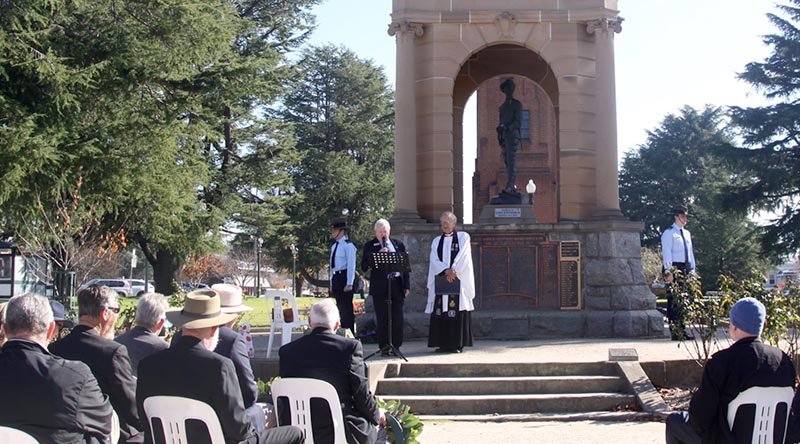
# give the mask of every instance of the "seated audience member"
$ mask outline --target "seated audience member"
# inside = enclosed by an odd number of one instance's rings
[[[230,359],[213,352],[219,340],[219,327],[236,318],[237,314],[221,312],[220,296],[213,290],[200,290],[187,293],[183,309],[169,309],[166,316],[172,324],[182,328],[182,336],[169,348],[144,358],[140,363],[136,400],[141,417],[146,419],[143,401],[149,397],[162,395],[183,397],[198,400],[211,406],[218,416],[226,443],[238,443],[301,444],[304,439],[301,429],[294,427],[279,427],[257,431],[250,417],[246,414],[233,363]],[[207,433],[204,425],[189,421],[187,425],[187,442],[206,442]],[[146,443],[153,443],[151,427],[146,427]]]
[[[232,328],[240,314],[254,309],[242,304],[243,297],[241,288],[235,285],[223,284],[215,284],[210,288],[219,295],[222,313],[233,313],[237,316],[219,327],[219,342],[213,351],[233,361],[246,411],[256,429],[260,431],[266,427],[266,416],[263,408],[256,403],[258,391],[251,365],[247,344],[244,337],[235,332]],[[179,341],[182,333],[178,332],[173,336],[172,343]]]
[[[795,370],[789,357],[779,349],[763,343],[760,338],[766,316],[764,306],[755,298],[743,298],[736,302],[730,312],[730,336],[735,342],[729,348],[715,353],[706,364],[699,389],[692,397],[688,412],[673,413],[666,419],[666,444],[717,443],[729,443],[738,442],[733,435],[727,423],[727,406],[741,392],[753,387],[795,387]]]
[[[135,403],[135,391],[136,383],[126,348],[113,340],[114,330],[120,308],[117,293],[108,287],[93,285],[79,291],[77,296],[78,300],[79,322],[63,339],[53,342],[49,348],[52,353],[66,359],[82,361],[89,366],[103,391],[109,398],[112,406],[119,418],[120,426],[120,435],[119,444],[143,442],[144,438]]]
[[[74,322],[66,318],[66,311],[64,305],[58,301],[50,298],[50,305],[53,312],[54,321],[57,327],[56,333],[51,341],[55,341],[60,339],[68,333],[68,329],[74,328]]]
[[[145,357],[169,347],[168,343],[162,338],[158,336],[162,329],[166,320],[165,316],[168,305],[166,297],[159,293],[149,293],[142,296],[139,300],[134,321],[135,325],[131,330],[117,337],[115,341],[125,346],[129,356],[133,373],[136,377],[139,362]]]
[[[0,353],[2,348],[2,347],[6,341],[5,333],[4,332],[2,328],[3,325],[5,321],[5,315],[6,303],[0,303]]]
[[[0,392],[3,400],[0,404],[0,425],[15,428],[28,433],[44,444],[76,443],[93,444],[106,443],[110,440],[112,408],[89,368],[82,362],[64,360],[49,353],[45,347],[56,330],[50,306],[46,298],[29,293],[11,299],[8,304],[5,323],[3,327],[8,339],[0,356]]]
[[[311,333],[281,347],[279,351],[280,357],[280,377],[300,377],[324,380],[334,386],[340,398],[346,428],[347,442],[351,444],[371,444],[376,442],[378,431],[376,425],[385,425],[385,413],[378,408],[375,398],[369,390],[369,385],[366,377],[362,346],[359,341],[342,337],[335,334],[341,324],[337,307],[332,299],[326,299],[313,305],[310,312]],[[333,428],[328,415],[320,415],[325,421],[315,420],[312,426],[314,434],[314,443],[333,443]],[[315,405],[315,400],[311,400],[312,416],[314,411],[327,410],[324,406]],[[285,419],[282,412],[280,420]]]

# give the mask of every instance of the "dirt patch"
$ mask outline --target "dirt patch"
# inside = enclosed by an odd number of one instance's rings
[[[691,385],[683,385],[685,386],[667,387],[659,387],[658,390],[667,405],[673,410],[688,410],[691,397],[697,389],[697,386]]]

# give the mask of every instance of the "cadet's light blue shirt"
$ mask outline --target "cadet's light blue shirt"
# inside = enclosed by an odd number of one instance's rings
[[[684,262],[685,257],[683,240],[681,236],[681,228],[674,224],[663,232],[661,239],[662,244],[663,266],[665,271],[669,271],[672,267],[674,262]],[[689,271],[695,270],[696,267],[691,236],[688,230],[684,228],[683,235],[686,240],[686,246],[688,250],[688,256],[689,262],[688,267]]]
[[[335,267],[330,272],[330,278],[332,282],[334,272],[342,270],[347,270],[347,278],[346,285],[352,286],[355,278],[356,262],[356,248],[354,244],[347,241],[347,237],[345,236],[338,240],[339,247],[336,251],[335,262]],[[336,246],[335,242],[331,247],[331,256],[333,256],[333,252]]]

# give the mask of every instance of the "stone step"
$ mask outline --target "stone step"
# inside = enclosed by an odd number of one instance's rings
[[[386,400],[397,400],[410,406],[411,411],[418,415],[478,415],[497,414],[502,415],[532,413],[565,413],[611,411],[624,410],[636,410],[636,399],[634,395],[615,393],[560,393],[558,394],[516,394],[494,395],[458,395],[436,396],[424,395],[406,396],[385,395],[381,397]]]
[[[411,378],[401,377],[384,379],[378,382],[376,393],[379,396],[438,395],[487,395],[516,394],[542,394],[596,392],[626,392],[626,382],[620,377],[614,376],[576,375],[574,376],[525,376],[503,377],[473,377]]]
[[[436,364],[412,363],[390,364],[393,368],[387,370],[387,376],[394,376],[410,378],[441,377],[503,377],[526,376],[571,376],[589,375],[618,376],[619,372],[615,364],[607,362],[591,362],[589,363],[468,363]]]

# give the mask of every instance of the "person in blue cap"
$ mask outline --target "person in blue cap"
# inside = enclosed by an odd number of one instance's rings
[[[736,438],[728,425],[727,418],[728,404],[742,392],[752,387],[794,387],[796,374],[790,357],[776,347],[763,343],[760,338],[766,316],[764,304],[753,298],[747,297],[736,302],[730,312],[730,336],[735,342],[728,348],[715,353],[705,366],[700,386],[691,399],[688,412],[677,412],[669,416],[666,421],[666,444],[730,443],[744,442]]]

